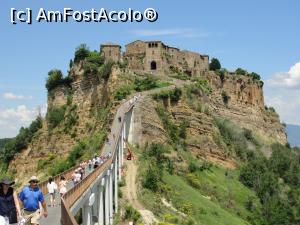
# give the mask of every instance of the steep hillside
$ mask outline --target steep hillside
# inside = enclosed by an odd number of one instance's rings
[[[292,201],[292,197],[297,195],[300,182],[299,158],[290,148],[286,147],[287,139],[284,128],[275,110],[264,105],[263,84],[258,75],[239,69],[234,73],[230,73],[223,69],[201,70],[201,74],[187,73],[177,68],[167,68],[171,73],[164,74],[130,69],[126,60],[112,61],[104,57],[101,52],[90,51],[84,44],[76,50],[74,59],[70,61],[70,69],[67,76],[63,76],[60,70],[54,69],[49,72],[46,84],[48,95],[48,110],[45,118],[38,117],[28,128],[22,128],[17,137],[7,142],[1,156],[1,170],[15,177],[18,185],[25,183],[31,175],[37,175],[42,179],[59,173],[75,165],[81,160],[89,158],[99,151],[105,140],[111,121],[120,102],[135,92],[145,93],[133,110],[133,128],[128,140],[132,145],[138,157],[138,180],[137,195],[143,206],[135,204],[141,208],[149,210],[161,221],[170,224],[296,224],[299,214],[296,210],[300,201]],[[284,207],[294,212],[281,221],[276,215],[278,210],[283,213],[288,213]],[[133,211],[124,197],[122,203],[123,209]],[[162,91],[157,88],[169,86]],[[274,223],[274,217],[281,223]],[[119,51],[119,46],[112,46]],[[143,64],[143,60],[138,61]]]

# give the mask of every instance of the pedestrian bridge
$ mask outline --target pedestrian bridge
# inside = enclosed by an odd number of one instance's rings
[[[49,214],[47,218],[41,218],[40,225],[79,225],[74,216],[82,211],[82,225],[113,225],[113,217],[118,211],[118,183],[122,177],[122,167],[124,158],[125,142],[131,143],[138,141],[137,132],[134,125],[137,120],[134,109],[136,104],[141,101],[147,95],[166,90],[174,89],[176,85],[155,89],[149,91],[143,92],[143,95],[138,98],[133,98],[123,103],[118,109],[114,117],[109,136],[111,138],[109,142],[105,144],[102,150],[102,154],[106,154],[110,153],[111,157],[89,174],[79,183],[75,186],[70,188],[61,198],[61,207],[48,208]],[[70,169],[54,177],[54,181],[58,183],[62,174],[67,180],[71,180],[71,175],[78,166]],[[47,181],[40,184],[41,189],[46,195],[47,191]],[[177,86],[182,86],[184,83],[178,83]]]
[[[41,225],[45,224],[54,225],[58,224],[67,225],[77,225],[78,223],[75,219],[75,215],[81,211],[82,213],[82,223],[85,225],[91,225],[96,223],[100,225],[108,225],[113,224],[113,215],[118,212],[118,182],[121,181],[123,160],[125,145],[125,141],[130,141],[132,138],[132,134],[133,109],[137,99],[133,98],[124,103],[119,107],[112,123],[110,136],[111,138],[109,142],[105,144],[102,150],[103,154],[111,153],[111,157],[100,166],[97,167],[94,171],[89,174],[79,183],[75,186],[70,188],[62,197],[60,211],[58,207],[54,208],[48,208],[49,216],[41,219]],[[55,182],[58,183],[62,174],[68,180],[70,180],[72,174],[77,166],[66,171],[54,177]],[[43,193],[47,193],[46,182],[44,182],[39,185]]]

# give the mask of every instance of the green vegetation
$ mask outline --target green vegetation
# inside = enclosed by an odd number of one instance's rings
[[[192,156],[190,152],[178,152],[179,158],[185,160],[179,164],[173,167],[175,168],[174,174],[169,172],[169,162],[174,163],[168,156],[172,148],[158,143],[151,143],[144,148],[139,158],[140,164],[140,174],[142,185],[145,188],[140,195],[142,202],[152,211],[166,223],[181,224],[240,224],[249,224],[245,221],[256,220],[256,213],[260,208],[260,204],[257,198],[253,192],[245,187],[238,179],[238,171],[229,171],[220,167],[216,167],[209,163],[204,161],[200,162]],[[183,217],[179,214],[174,212],[162,204],[161,199],[164,196],[178,210],[187,216]],[[250,198],[252,201],[252,211],[248,210],[246,206]],[[182,169],[185,161],[189,162],[188,171]]]
[[[153,75],[146,75],[145,77],[141,78],[136,78],[134,82],[134,87],[135,91],[141,92],[142,91],[150,90],[151,89],[165,87],[169,85],[169,83],[159,81],[158,78],[153,77]]]
[[[21,128],[18,135],[7,142],[6,143],[3,150],[0,153],[0,157],[2,164],[3,162],[2,168],[5,172],[6,171],[6,167],[15,154],[19,152],[23,149],[26,148],[31,141],[34,137],[37,132],[42,126],[42,119],[39,115],[30,125],[28,128]]]
[[[166,110],[163,106],[158,106],[156,109],[156,111],[161,120],[166,131],[169,137],[169,141],[170,143],[175,149],[180,148],[186,148],[186,145],[184,140],[186,137],[186,130],[189,125],[189,121],[185,120],[181,122],[178,126],[172,122],[172,117]]]
[[[230,98],[230,97],[227,93],[227,92],[223,90],[221,94],[222,98],[223,101],[225,105],[228,105]]]
[[[181,89],[176,87],[175,89],[164,91],[162,91],[158,93],[153,94],[153,99],[158,100],[170,98],[170,100],[174,102],[178,102],[179,101],[182,94],[182,90]]]
[[[65,116],[66,106],[63,106],[59,107],[55,107],[49,108],[46,115],[46,119],[48,123],[48,126],[50,131],[56,127],[64,120]]]
[[[1,153],[4,149],[5,144],[11,140],[11,138],[2,138],[4,139],[0,139],[0,151]]]
[[[263,83],[261,80],[261,76],[258,74],[254,72],[249,73],[248,71],[241,68],[237,68],[235,72],[237,75],[249,76],[250,77],[254,80],[256,80],[261,81],[262,86],[263,84]]]
[[[89,56],[90,51],[86,44],[81,44],[80,46],[76,48],[75,53],[74,63],[76,64],[83,60]]]
[[[293,151],[293,150],[279,144],[275,144],[271,146],[273,151],[271,157],[267,159],[261,156],[257,156],[250,160],[242,167],[240,175],[240,180],[247,186],[255,191],[262,204],[262,212],[261,216],[265,221],[266,224],[299,224],[300,212],[299,185],[300,187],[300,155]]]
[[[114,62],[110,60],[108,61],[107,61],[99,68],[98,73],[98,78],[101,79],[107,80],[109,77],[111,73],[113,65],[114,65]]]
[[[221,69],[221,65],[219,60],[216,58],[212,58],[210,64],[209,65],[209,69],[215,71],[220,70]]]
[[[70,131],[73,127],[74,126],[78,123],[79,117],[77,113],[77,105],[70,105],[67,109],[65,114],[64,131],[66,133],[70,132]]]
[[[219,135],[215,135],[215,142],[219,144],[221,148],[222,148],[230,154],[238,159],[243,160],[241,161],[250,160],[254,157],[255,152],[250,150],[249,150],[248,146],[251,142],[253,146],[259,147],[260,145],[259,143],[253,135],[251,131],[251,130],[246,129],[242,129],[230,121],[226,119],[218,118],[214,118],[215,124],[219,131]]]
[[[125,85],[123,86],[122,86],[115,91],[114,98],[115,100],[119,100],[126,99],[127,96],[131,94],[134,89],[132,85]]]
[[[67,86],[65,87],[70,87],[70,85],[72,81],[71,77],[68,76],[64,78],[62,72],[60,70],[54,69],[48,72],[48,77],[46,81],[46,87],[48,91],[49,92],[57,87],[57,86],[62,85]]]
[[[91,52],[89,52],[89,54],[85,57],[84,66],[83,64],[84,73],[85,75],[92,74],[97,74],[100,66],[102,66],[104,63],[104,59],[100,54],[99,52],[95,51]]]
[[[130,205],[128,205],[125,207],[125,211],[124,218],[126,220],[131,220],[135,222],[135,223],[139,221],[141,218],[141,217],[140,213],[136,210]]]
[[[190,78],[191,77],[187,74],[183,72],[176,67],[171,67],[170,69],[172,73],[170,76],[171,77],[182,80],[189,80]]]

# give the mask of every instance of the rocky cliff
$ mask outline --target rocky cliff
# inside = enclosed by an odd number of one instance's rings
[[[236,163],[233,157],[228,154],[216,140],[218,133],[213,121],[216,116],[229,119],[239,126],[252,130],[256,136],[266,143],[271,143],[275,142],[286,143],[286,135],[277,115],[268,111],[264,105],[262,82],[254,81],[250,77],[226,74],[225,79],[220,79],[219,75],[214,72],[208,72],[199,79],[206,80],[211,89],[209,95],[203,91],[193,99],[185,95],[177,102],[167,101],[163,102],[174,123],[178,125],[185,120],[189,121],[187,128],[187,148],[199,158],[203,158],[230,168],[235,167]],[[19,181],[26,181],[31,175],[36,174],[42,177],[46,175],[44,170],[40,168],[44,162],[66,157],[70,152],[73,146],[80,140],[90,137],[97,131],[106,129],[117,105],[113,98],[115,91],[121,86],[132,84],[135,74],[128,70],[122,70],[115,65],[108,80],[99,79],[96,75],[84,74],[83,64],[79,63],[71,68],[70,75],[72,79],[71,87],[58,86],[48,94],[48,108],[64,108],[64,121],[53,129],[49,129],[49,125],[45,119],[41,128],[26,149],[16,155],[9,166],[9,172],[14,173]],[[149,94],[136,108],[134,113],[135,125],[134,134],[137,143],[142,144],[152,141],[168,142],[168,135],[155,109],[162,103],[154,100]],[[193,85],[193,82],[187,82],[186,86]],[[178,81],[172,81],[177,85]],[[180,162],[179,158],[175,159]]]

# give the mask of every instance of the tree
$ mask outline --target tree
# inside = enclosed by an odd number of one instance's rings
[[[221,69],[221,65],[219,60],[216,58],[212,58],[211,63],[209,65],[209,69],[214,71],[219,70]]]
[[[248,72],[245,70],[241,68],[237,68],[235,72],[237,75],[247,75]]]
[[[85,58],[89,56],[90,51],[86,44],[81,44],[80,46],[76,48],[74,62],[75,64],[80,62],[80,61],[85,59]]]

